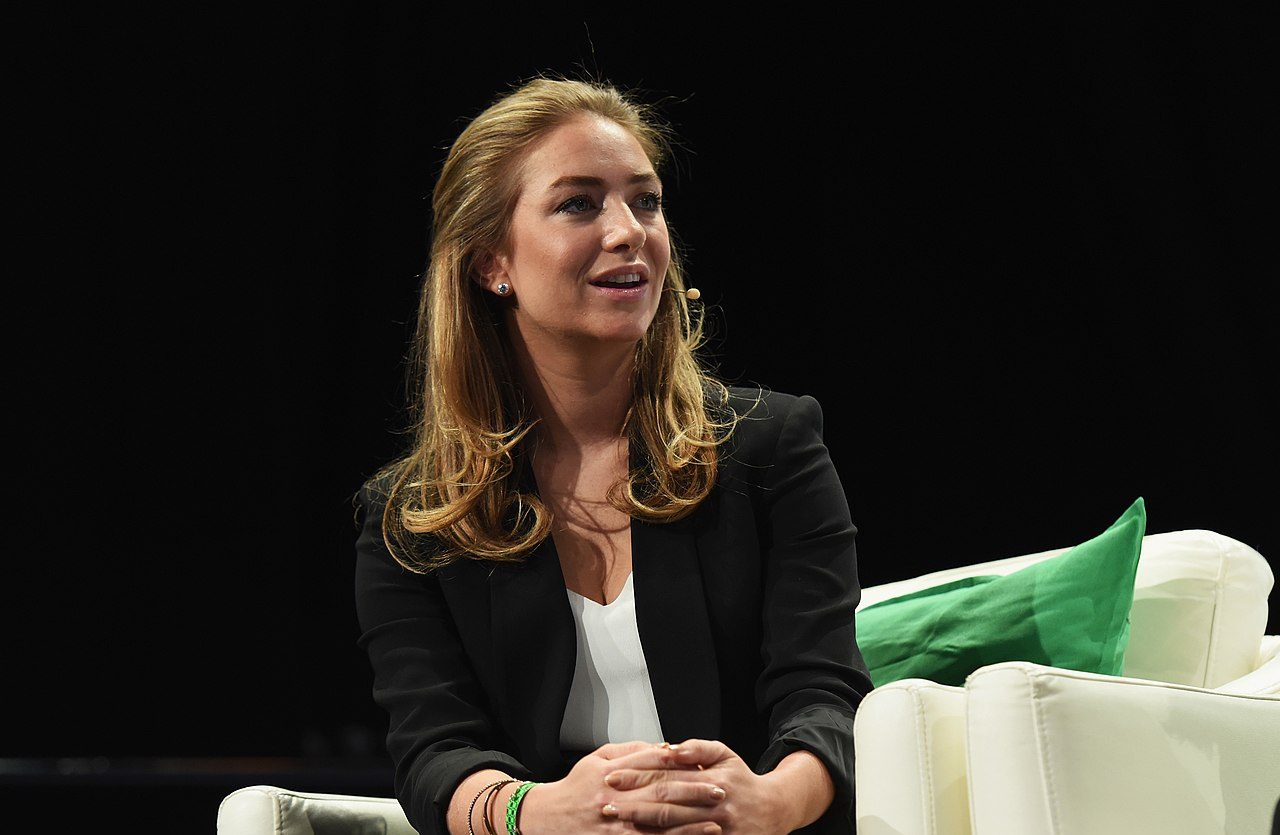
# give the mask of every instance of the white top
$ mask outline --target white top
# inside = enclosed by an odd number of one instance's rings
[[[561,749],[580,751],[593,750],[606,743],[637,740],[655,742],[664,741],[636,620],[632,573],[618,597],[606,606],[566,589],[576,625],[577,639],[577,658],[573,680],[560,732]]]

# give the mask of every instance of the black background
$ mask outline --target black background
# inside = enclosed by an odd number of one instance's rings
[[[666,180],[669,214],[713,323],[712,360],[726,381],[815,396],[824,406],[826,438],[858,524],[862,584],[1077,543],[1105,529],[1139,495],[1146,499],[1149,533],[1203,527],[1243,540],[1276,562],[1273,305],[1266,304],[1274,277],[1274,100],[1259,22],[1208,11],[1184,16],[1046,11],[885,11],[836,17],[810,6],[750,19],[735,13],[696,23],[645,5],[568,19],[494,11],[451,20],[430,9],[355,3],[261,8],[174,8],[36,23],[21,67],[14,194],[19,242],[9,319],[10,383],[23,429],[13,434],[11,636],[15,667],[3,757],[308,756],[379,760],[385,719],[371,701],[368,663],[354,644],[352,495],[366,475],[400,449],[403,359],[427,250],[430,192],[450,142],[500,92],[540,71],[599,75],[660,105],[684,146]]]

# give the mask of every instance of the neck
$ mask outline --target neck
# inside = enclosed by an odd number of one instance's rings
[[[540,443],[566,452],[593,449],[616,443],[622,435],[623,425],[631,400],[635,345],[624,343],[583,346],[525,340],[513,326],[508,333],[524,387],[541,422],[538,428]]]

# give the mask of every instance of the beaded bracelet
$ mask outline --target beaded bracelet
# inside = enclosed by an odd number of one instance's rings
[[[502,781],[490,790],[484,801],[483,818],[484,826],[486,835],[499,835],[492,824],[494,809],[494,801],[503,786],[509,783],[516,783],[520,781],[513,779],[508,779]]]
[[[474,808],[480,797],[487,791],[492,790],[495,794],[503,785],[517,781],[513,779],[503,779],[490,784],[481,789],[473,799],[469,807],[467,818],[468,831],[469,835],[476,835],[473,826],[473,822]],[[485,812],[485,824],[488,831],[492,834],[492,828],[489,822],[487,812]]]
[[[530,781],[526,781],[519,786],[507,803],[506,822],[508,835],[521,835],[517,822],[519,808],[526,793],[538,783]]]

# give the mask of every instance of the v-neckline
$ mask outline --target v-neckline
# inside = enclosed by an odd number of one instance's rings
[[[628,573],[627,578],[622,588],[612,601],[602,604],[587,596],[581,594],[566,586],[566,590],[577,597],[598,608],[609,608],[627,593],[628,589],[633,583],[634,573],[634,569]]]

